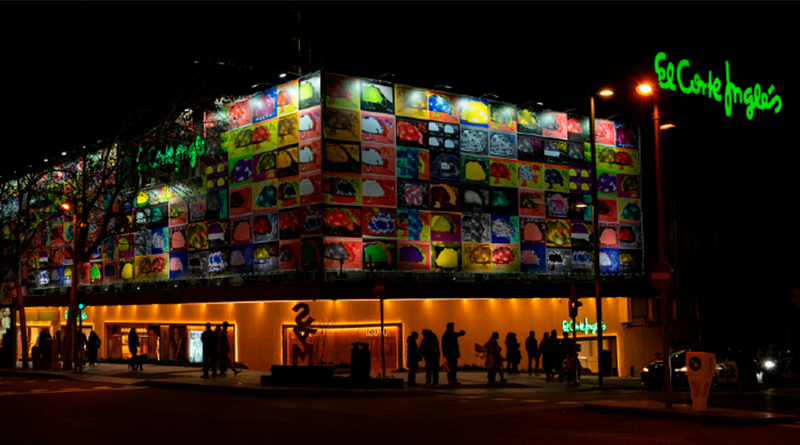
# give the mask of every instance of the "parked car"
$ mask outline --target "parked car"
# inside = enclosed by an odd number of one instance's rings
[[[757,365],[755,358],[734,349],[721,349],[713,351],[716,358],[716,374],[713,380],[713,385],[739,385],[747,387],[754,387],[758,384]],[[670,356],[670,360],[672,372],[672,387],[688,386],[688,380],[686,374],[686,353],[692,351],[703,351],[699,348],[677,351]],[[642,367],[641,380],[643,385],[653,388],[661,388],[664,384],[663,360],[655,360]]]
[[[800,357],[788,350],[779,352],[776,357],[769,356],[762,360],[760,364],[762,375],[762,382],[769,388],[784,385],[795,385],[800,384]]]

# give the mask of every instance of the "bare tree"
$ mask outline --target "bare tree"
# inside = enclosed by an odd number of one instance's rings
[[[201,113],[193,111],[210,108],[215,101],[223,109],[227,100],[220,100],[218,89],[211,78],[198,75],[184,82],[181,88],[168,98],[156,97],[142,101],[119,120],[118,128],[103,140],[72,153],[73,158],[43,167],[37,171],[0,185],[0,195],[3,205],[2,225],[4,229],[3,245],[4,263],[13,274],[21,323],[24,332],[24,307],[19,279],[19,255],[33,248],[46,247],[40,242],[50,221],[67,218],[63,224],[65,263],[71,289],[67,303],[71,306],[76,300],[79,285],[91,282],[89,264],[93,254],[116,246],[115,241],[138,232],[134,249],[150,250],[149,227],[155,220],[169,217],[159,206],[146,206],[150,201],[149,191],[160,189],[167,191],[166,198],[178,198],[195,194],[203,185],[199,180],[199,157],[220,154],[219,134],[225,128],[224,113],[208,123],[201,120]],[[69,311],[65,344],[64,369],[72,369],[75,353],[77,311]],[[23,363],[27,368],[27,352]],[[163,194],[154,200],[166,199]]]

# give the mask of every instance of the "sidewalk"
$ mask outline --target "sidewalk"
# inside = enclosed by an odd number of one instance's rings
[[[525,373],[505,376],[509,383],[491,386],[486,383],[486,371],[460,370],[458,376],[463,385],[448,386],[446,373],[440,372],[439,381],[445,383],[434,389],[423,388],[424,371],[417,374],[417,382],[421,385],[417,388],[387,389],[351,389],[270,387],[261,385],[261,376],[271,374],[267,371],[245,370],[235,377],[230,371],[227,376],[205,379],[201,379],[202,372],[199,367],[148,365],[141,371],[130,371],[125,364],[102,363],[92,367],[85,367],[83,375],[69,371],[44,371],[22,370],[20,365],[15,369],[0,369],[0,375],[33,377],[113,384],[144,386],[237,394],[247,394],[265,396],[304,396],[308,397],[331,396],[420,396],[433,395],[437,393],[476,394],[551,392],[572,392],[597,390],[597,376],[582,376],[582,386],[569,386],[561,382],[546,382],[543,375],[529,376]],[[641,387],[638,378],[614,377],[605,377],[605,389],[637,389]],[[388,373],[387,378],[407,379],[407,372]]]
[[[587,411],[640,416],[673,420],[713,424],[732,425],[770,425],[797,422],[800,417],[789,415],[711,407],[705,412],[691,411],[691,405],[683,404],[673,404],[671,410],[665,409],[665,402],[655,401],[611,400],[592,402],[587,402],[583,405]]]

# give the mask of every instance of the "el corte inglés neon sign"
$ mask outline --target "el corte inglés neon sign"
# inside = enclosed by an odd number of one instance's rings
[[[699,73],[695,73],[693,77],[683,73],[684,68],[690,68],[690,62],[686,59],[682,59],[675,68],[672,62],[668,62],[665,68],[661,63],[667,60],[665,52],[660,52],[656,55],[654,63],[659,82],[661,88],[676,91],[676,85],[675,80],[677,76],[677,86],[684,94],[695,94],[707,96],[721,103],[724,97],[725,115],[730,117],[734,103],[746,104],[746,115],[749,121],[754,117],[754,109],[765,110],[771,109],[775,106],[774,110],[776,114],[782,109],[782,101],[779,95],[772,96],[775,89],[774,84],[764,91],[758,82],[752,87],[748,87],[743,91],[731,81],[729,61],[725,61],[725,80],[724,91],[721,79],[713,76],[713,72],[709,70],[707,82]]]
[[[586,335],[588,335],[590,331],[592,334],[596,334],[598,329],[598,323],[590,324],[588,322],[588,318],[584,318],[584,321],[577,323],[576,327],[571,320],[566,320],[562,321],[562,331],[567,333],[575,331],[582,332]],[[602,323],[602,330],[606,331],[607,328],[605,324],[606,323]]]
[[[140,170],[159,167],[167,165],[175,165],[176,172],[183,161],[189,160],[191,168],[196,167],[198,157],[202,156],[205,152],[205,141],[198,135],[196,140],[187,146],[180,144],[176,147],[168,146],[162,151],[157,150],[156,147],[150,147],[145,154],[144,150],[141,146],[139,150],[144,158],[138,168]]]

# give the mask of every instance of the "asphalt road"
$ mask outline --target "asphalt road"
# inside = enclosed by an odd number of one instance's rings
[[[800,435],[800,423],[776,426],[719,426],[589,412],[582,410],[584,401],[626,398],[659,400],[662,396],[659,392],[631,389],[626,390],[567,392],[496,388],[492,391],[460,391],[456,394],[439,391],[412,397],[339,397],[267,398],[59,380],[0,377],[0,428],[5,439],[25,440],[31,443],[112,443],[141,445],[155,443],[259,443],[396,444],[490,443],[495,444],[654,443],[794,443]],[[711,405],[748,409],[770,407],[778,412],[800,415],[800,388],[749,392],[717,391],[712,394]],[[675,403],[688,400],[688,393],[677,393]]]

